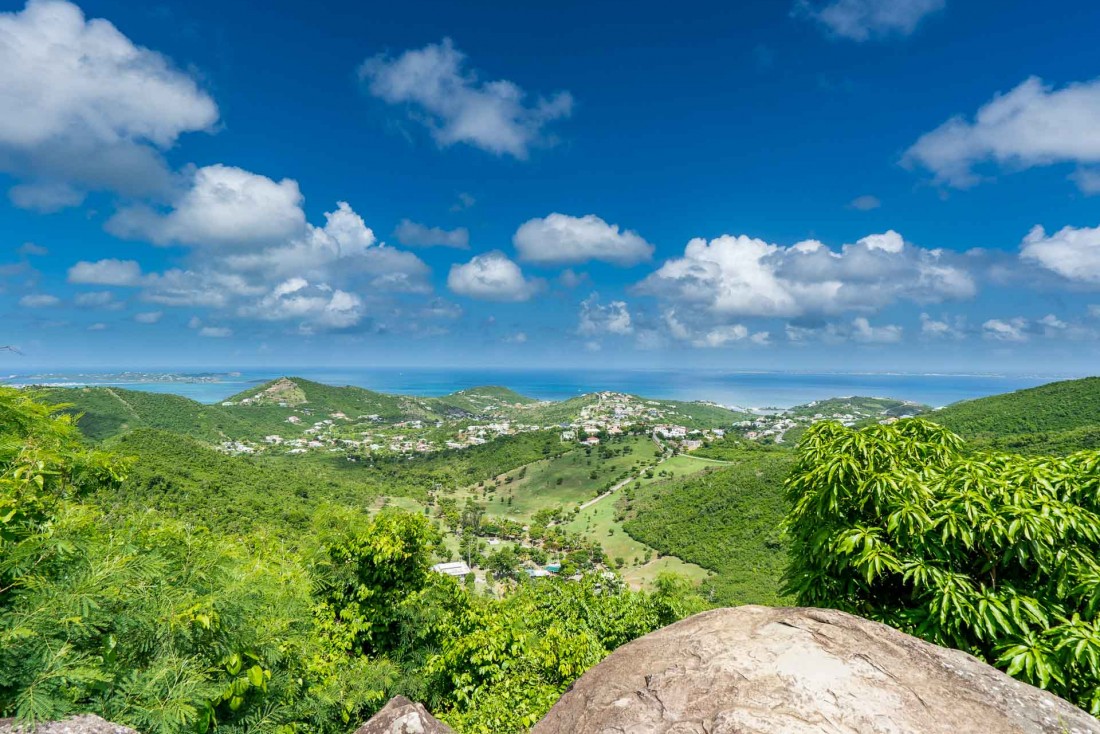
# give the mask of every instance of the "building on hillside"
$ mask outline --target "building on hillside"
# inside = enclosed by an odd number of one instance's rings
[[[590,436],[585,439],[584,443],[590,446],[595,446],[600,444],[600,439],[596,436]]]
[[[472,572],[466,561],[458,561],[439,563],[432,566],[433,571],[457,578],[461,578]]]

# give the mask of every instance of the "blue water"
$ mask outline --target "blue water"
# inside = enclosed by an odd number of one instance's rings
[[[182,395],[204,403],[215,403],[256,384],[287,374],[335,385],[354,385],[382,392],[429,396],[437,396],[480,385],[501,385],[538,399],[560,400],[595,391],[610,390],[657,398],[685,400],[706,400],[743,407],[786,407],[832,397],[857,395],[906,399],[935,406],[1034,386],[1065,377],[1006,375],[929,375],[881,373],[811,373],[638,370],[634,371],[565,370],[429,369],[305,369],[297,368],[287,371],[208,371],[216,376],[213,382],[153,381],[99,371],[14,374],[0,378],[4,383],[107,385]],[[148,375],[172,371],[165,369],[144,371]],[[178,375],[197,374],[191,370]]]

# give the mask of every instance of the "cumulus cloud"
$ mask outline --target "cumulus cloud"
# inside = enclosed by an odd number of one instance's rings
[[[955,255],[939,250],[928,250],[905,243],[898,233],[890,231],[865,237],[836,251],[813,239],[785,247],[746,236],[725,236],[709,241],[699,238],[688,243],[683,257],[667,261],[637,286],[637,291],[687,308],[725,318],[730,316],[793,317],[854,311],[872,312],[899,300],[927,303],[969,298],[976,292],[976,285],[964,266],[955,261]]]
[[[137,323],[146,324],[154,324],[159,322],[163,316],[163,311],[150,311],[146,312],[139,312],[134,315],[134,319]]]
[[[56,306],[61,303],[60,299],[54,295],[46,294],[28,294],[19,299],[19,305],[26,308],[43,308]]]
[[[928,339],[962,339],[964,335],[964,324],[957,318],[954,323],[946,319],[936,319],[925,313],[920,313],[921,336]]]
[[[806,0],[798,0],[793,11],[796,16],[807,17],[817,22],[834,36],[856,41],[892,36],[907,36],[913,33],[925,17],[944,8],[947,0],[832,0],[823,4]]]
[[[974,168],[986,162],[1012,169],[1020,169],[1066,162],[1088,164],[1100,162],[1100,126],[1095,125],[1100,112],[1100,80],[1068,85],[1060,89],[1045,84],[1038,77],[1031,77],[1007,93],[996,96],[978,110],[972,121],[962,116],[954,117],[918,139],[903,157],[903,164],[922,166],[933,173],[937,182],[959,187],[973,186],[981,179]],[[1096,179],[1089,172],[1078,176],[1077,183],[1088,193]]]
[[[411,118],[427,127],[437,144],[444,147],[459,143],[465,143],[498,155],[510,155],[518,159],[526,159],[531,146],[548,142],[544,127],[552,121],[569,116],[572,109],[572,98],[568,92],[559,92],[548,98],[541,97],[529,102],[526,93],[515,83],[504,80],[482,82],[476,73],[465,68],[467,59],[448,38],[439,43],[428,45],[421,49],[407,51],[395,58],[382,54],[366,60],[359,68],[359,76],[370,94],[388,103],[409,106]]]
[[[290,179],[278,181],[235,167],[218,164],[196,169],[189,187],[175,200],[167,213],[161,213],[145,205],[130,207],[119,211],[106,224],[108,231],[117,236],[130,239],[145,239],[159,245],[180,244],[217,248],[243,247],[281,242],[305,232],[305,215],[302,209],[302,197],[297,182]]]
[[[1028,339],[1027,329],[1028,325],[1025,319],[1019,317],[1007,320],[997,319],[990,319],[983,323],[982,328],[983,337],[994,341],[1011,342],[1022,342]]]
[[[585,336],[591,336],[607,334],[620,335],[625,335],[633,333],[634,325],[626,302],[620,300],[612,301],[606,305],[600,304],[598,293],[592,293],[588,298],[580,303],[578,333]]]
[[[67,276],[70,283],[115,286],[132,286],[139,285],[143,279],[141,268],[138,262],[131,260],[103,259],[94,262],[86,261],[81,261],[69,268]]]
[[[460,227],[453,230],[448,230],[437,227],[429,227],[403,218],[395,231],[395,236],[400,244],[411,247],[431,247],[438,246],[459,249],[469,249],[469,233],[467,229]]]
[[[634,231],[620,229],[618,225],[609,224],[593,213],[580,218],[552,212],[548,217],[531,219],[520,226],[512,239],[521,260],[547,266],[582,263],[597,260],[621,266],[633,265],[651,258],[655,248]]]
[[[62,0],[30,0],[23,11],[0,14],[0,106],[0,169],[26,181],[11,193],[18,206],[49,210],[80,203],[86,190],[109,190],[128,195],[166,194],[172,187],[172,176],[160,152],[172,146],[183,132],[210,130],[218,119],[217,106],[192,77],[175,69],[166,57],[136,45],[105,19],[86,19],[78,6]]]
[[[363,315],[363,302],[357,295],[322,284],[311,284],[308,280],[299,277],[290,279],[279,284],[255,303],[242,308],[241,315],[266,320],[278,321],[291,320],[301,323],[300,330],[310,332],[316,329],[345,329],[358,323]]]
[[[895,325],[872,326],[866,317],[857,317],[852,322],[851,338],[855,341],[867,343],[895,343],[901,340],[903,332],[903,327]]]
[[[447,285],[454,293],[477,299],[508,302],[527,301],[542,288],[542,283],[538,280],[526,278],[517,264],[498,251],[493,251],[473,257],[468,263],[453,265],[448,276]]]
[[[335,209],[325,213],[324,227],[306,222],[298,184],[286,178],[280,182],[236,168],[218,165],[196,170],[190,190],[183,193],[166,213],[137,208],[120,212],[109,226],[117,233],[147,238],[159,244],[178,243],[189,248],[185,267],[141,275],[136,263],[131,263],[127,283],[144,286],[140,297],[147,302],[174,307],[207,307],[236,318],[289,322],[301,332],[348,329],[366,318],[368,297],[380,303],[387,294],[431,292],[429,267],[414,254],[379,243],[373,231],[347,202],[338,202]],[[88,271],[119,269],[115,264],[77,264],[69,279],[98,277]]]
[[[1082,228],[1066,227],[1049,236],[1041,226],[1036,226],[1025,237],[1021,246],[1020,257],[1024,262],[1036,264],[1071,281],[1091,286],[1100,286],[1100,228]]]

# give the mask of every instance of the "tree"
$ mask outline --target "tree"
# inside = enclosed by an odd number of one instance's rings
[[[786,486],[792,509],[785,524],[792,544],[786,584],[802,605],[833,607],[874,619],[939,644],[963,649],[1030,683],[1052,691],[1097,714],[1100,709],[1100,452],[1086,451],[1062,458],[1026,457],[997,453],[964,454],[962,440],[947,430],[921,419],[855,430],[833,423],[820,423],[807,430],[798,447],[798,460]]]

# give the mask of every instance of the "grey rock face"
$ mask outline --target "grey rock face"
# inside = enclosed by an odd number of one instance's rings
[[[421,704],[412,702],[403,696],[396,696],[389,701],[386,706],[356,731],[355,734],[455,734],[451,728],[431,716]]]
[[[95,715],[82,715],[76,717],[56,722],[50,722],[39,725],[33,729],[15,725],[13,719],[0,719],[0,734],[66,734],[138,734],[134,729],[111,723]]]
[[[932,734],[1100,734],[1100,722],[1060,698],[1013,679],[970,655],[930,644],[878,623],[833,610],[744,606],[701,613],[625,645],[581,677],[533,730],[532,734]]]

